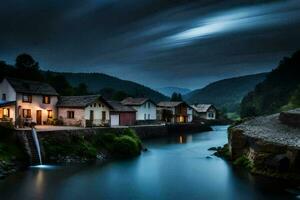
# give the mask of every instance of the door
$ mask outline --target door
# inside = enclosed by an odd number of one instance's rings
[[[119,124],[119,115],[117,114],[113,114],[115,115],[111,115],[111,126],[118,126]]]
[[[41,110],[37,110],[36,119],[37,126],[38,125],[42,125],[42,111]]]

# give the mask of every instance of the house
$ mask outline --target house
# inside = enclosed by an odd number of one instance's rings
[[[121,102],[115,101],[107,101],[108,103],[112,108],[112,109],[110,112],[110,125],[113,126],[128,126],[135,125],[136,121],[136,110],[128,106],[125,106],[120,103]]]
[[[62,121],[64,125],[68,125],[83,126],[83,127],[90,126],[100,126],[109,125],[110,121],[110,110],[114,108],[104,99],[99,95],[87,95],[85,96],[61,96],[57,104],[58,114],[58,118]]]
[[[136,110],[136,120],[139,121],[146,121],[155,120],[157,119],[157,115],[156,110],[157,106],[156,103],[151,100],[147,98],[136,98],[128,97],[121,102],[122,104],[123,105],[128,106]]]
[[[0,84],[0,93],[1,97],[0,106],[0,121],[11,121],[16,127],[22,126],[25,124],[29,124],[33,122],[39,125],[51,123],[51,122],[55,117],[57,115],[56,104],[58,100],[58,94],[55,89],[46,83],[34,81],[16,79],[14,78],[4,78]]]
[[[159,103],[158,104],[157,111],[158,115],[158,119],[162,121],[174,123],[183,123],[192,122],[193,118],[193,110],[188,104],[183,101],[164,101]]]
[[[217,117],[217,109],[211,104],[195,104],[197,105],[192,105],[192,107],[194,110],[194,118],[201,119],[211,120],[215,120]]]

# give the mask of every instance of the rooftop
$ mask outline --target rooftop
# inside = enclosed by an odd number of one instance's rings
[[[182,101],[161,101],[163,102],[159,102],[158,105],[160,107],[175,107],[183,103],[186,103]]]
[[[214,105],[210,104],[198,104],[196,105],[192,105],[191,107],[195,110],[197,110],[195,111],[200,113],[203,112],[207,112],[210,107]]]
[[[102,95],[87,95],[83,96],[63,96],[59,97],[59,100],[57,104],[57,107],[74,107],[83,108],[89,105],[94,103],[99,100],[100,101],[104,103],[107,106],[111,108],[111,106],[100,96]]]
[[[48,83],[42,82],[25,80],[13,78],[6,78],[6,79],[11,85],[17,93],[33,94],[46,95],[52,95],[57,96],[58,94],[54,88],[50,85]]]
[[[128,105],[131,106],[138,105],[142,105],[146,102],[150,100],[151,99],[145,98],[135,98],[129,97],[120,102],[124,105]]]
[[[124,105],[121,104],[121,102],[115,101],[108,101],[107,100],[108,104],[110,104],[113,110],[113,111],[120,112],[136,112],[136,110],[128,106]]]

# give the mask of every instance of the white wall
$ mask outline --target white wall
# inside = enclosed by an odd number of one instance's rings
[[[0,84],[0,100],[2,100],[2,95],[3,93],[6,94],[6,101],[16,101],[16,93],[12,86],[9,83],[5,78]]]
[[[102,121],[102,111],[105,111],[106,113],[106,123],[109,122],[110,118],[110,109],[100,101],[98,101],[95,103],[96,105],[95,107],[94,104],[87,106],[84,111],[84,119],[89,120],[90,118],[90,111],[93,110],[94,112],[94,124],[96,125],[100,125]]]
[[[82,108],[58,108],[58,118],[63,120],[64,125],[75,126],[85,126],[84,111],[84,109]],[[67,116],[68,111],[73,111],[74,113],[74,119],[69,119]]]
[[[146,102],[140,106],[133,106],[133,108],[137,111],[136,116],[136,120],[145,120],[145,113],[146,115],[146,120],[156,120],[157,118],[156,109],[156,105],[149,101]]]
[[[188,107],[187,109],[188,121],[188,122],[192,122],[193,120],[193,109]]]
[[[57,118],[57,112],[56,105],[58,100],[57,96],[50,96],[50,104],[44,104],[43,101],[43,96],[41,95],[32,95],[32,103],[27,102],[23,102],[23,94],[17,93],[17,101],[18,115],[21,115],[23,118],[23,109],[29,109],[31,110],[32,122],[36,122],[36,114],[37,110],[41,110],[42,114],[42,123],[48,119],[48,110],[52,110],[53,115],[52,119]]]

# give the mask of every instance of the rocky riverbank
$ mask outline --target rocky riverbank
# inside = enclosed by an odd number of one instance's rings
[[[233,161],[241,160],[245,163],[247,163],[252,173],[260,174],[279,178],[300,180],[300,128],[290,125],[290,123],[285,120],[281,121],[279,117],[283,114],[276,114],[268,116],[258,117],[234,126],[230,127],[228,131],[229,149],[230,154]],[[300,114],[300,109],[292,111],[293,115]]]

